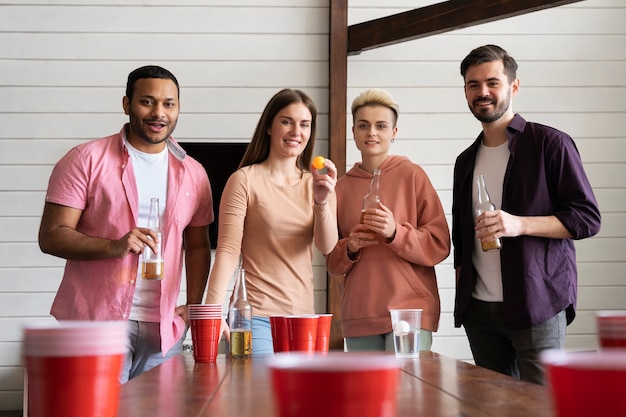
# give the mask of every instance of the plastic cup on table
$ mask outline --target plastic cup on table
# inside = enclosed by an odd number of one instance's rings
[[[316,346],[315,350],[319,353],[324,354],[328,353],[330,340],[330,333],[333,314],[318,314],[318,323],[316,341]]]
[[[117,417],[118,410],[120,387],[119,379],[122,365],[127,351],[127,321],[60,321],[28,324],[23,329],[23,349],[26,372],[27,411],[29,417],[83,417],[87,416],[110,417]]]
[[[396,417],[397,399],[398,361],[394,355],[366,352],[351,353],[331,352],[326,355],[312,355],[302,352],[278,353],[268,360],[272,381],[272,387],[279,417]]]
[[[285,321],[288,333],[289,343],[289,352],[302,352],[315,353],[317,338],[318,315],[294,315],[292,316],[286,316]]]
[[[219,349],[219,343],[221,335],[222,311],[222,306],[219,304],[193,304],[188,306],[188,312],[190,323],[193,347],[193,356],[195,361],[199,363],[211,363],[216,362]]]
[[[546,380],[552,396],[556,417],[622,416],[626,416],[626,349],[610,349],[596,352],[569,352],[561,350],[552,350],[544,351],[541,355],[541,360],[546,370]]]
[[[273,347],[274,352],[276,353],[289,351],[289,340],[288,333],[286,325],[285,316],[274,315],[269,317],[272,337]]]
[[[626,311],[600,311],[596,312],[596,322],[598,330],[598,336],[601,349],[614,348],[626,348]]]
[[[422,309],[392,309],[390,310],[394,341],[394,346],[396,357],[401,358],[415,358],[419,357],[421,320]]]

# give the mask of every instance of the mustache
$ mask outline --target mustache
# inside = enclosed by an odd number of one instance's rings
[[[495,98],[494,100],[491,96],[479,96],[481,97],[477,97],[473,102],[473,105],[476,105],[478,102],[483,101],[488,101],[495,102]]]

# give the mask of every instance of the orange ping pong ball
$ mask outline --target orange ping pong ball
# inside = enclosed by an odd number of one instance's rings
[[[317,156],[313,159],[312,164],[315,168],[319,170],[324,168],[325,158],[321,156]]]

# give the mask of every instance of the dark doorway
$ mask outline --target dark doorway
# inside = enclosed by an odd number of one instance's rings
[[[201,163],[207,172],[212,187],[213,203],[213,208],[215,215],[215,220],[209,227],[211,246],[214,250],[217,246],[219,205],[224,187],[231,174],[237,169],[247,147],[248,143],[203,143],[179,142],[188,154]]]

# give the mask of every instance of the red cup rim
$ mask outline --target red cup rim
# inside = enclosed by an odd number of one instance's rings
[[[540,355],[541,362],[545,365],[581,369],[594,369],[626,371],[626,348],[614,348],[609,350],[591,351],[568,351],[551,349],[543,352]]]
[[[36,356],[40,357],[53,356],[57,357],[119,354],[126,352],[127,332],[128,323],[124,321],[62,321],[54,322],[46,321],[42,322],[27,323],[23,328],[24,344],[23,348],[25,356]]]
[[[603,318],[619,318],[626,319],[626,310],[604,310],[600,311],[596,311],[596,317]]]
[[[393,354],[389,354],[366,352],[333,352],[323,355],[313,355],[303,352],[281,352],[268,359],[268,366],[271,368],[289,371],[328,372],[365,371],[391,369],[400,367],[401,362]]]

